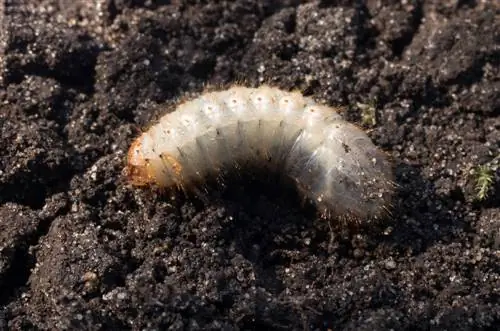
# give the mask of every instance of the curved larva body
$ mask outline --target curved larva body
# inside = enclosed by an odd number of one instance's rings
[[[137,139],[129,149],[127,171],[132,183],[139,185],[155,184],[161,187],[176,187],[184,189],[203,182],[210,176],[216,176],[223,168],[253,166],[277,171],[291,178],[296,184],[299,191],[314,202],[322,213],[334,216],[352,216],[358,218],[375,218],[384,214],[393,190],[392,169],[383,152],[379,151],[363,131],[342,119],[334,109],[316,103],[310,98],[266,86],[256,88],[233,87],[228,90],[203,94],[199,98],[180,104],[175,111],[167,114],[155,125]]]

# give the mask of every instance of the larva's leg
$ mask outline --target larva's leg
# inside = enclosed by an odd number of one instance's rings
[[[183,168],[181,163],[175,158],[171,155],[167,153],[161,153],[159,156],[162,163],[164,167],[163,174],[163,178],[168,178],[168,182],[173,183],[167,186],[175,185],[179,190],[185,191],[185,183],[183,177]]]

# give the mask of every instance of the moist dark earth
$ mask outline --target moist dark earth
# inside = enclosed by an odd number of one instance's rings
[[[45,0],[39,1],[18,0],[1,2],[0,70],[0,330],[498,330],[500,321],[500,190],[498,170],[500,142],[500,7],[497,1],[241,1]],[[180,197],[174,201],[154,190],[133,188],[122,174],[129,143],[177,101],[201,93],[207,86],[225,87],[235,83],[256,86],[265,83],[285,89],[297,89],[319,101],[344,107],[346,119],[363,127],[376,144],[393,159],[398,190],[392,205],[392,216],[382,221],[353,224],[324,220],[298,202],[284,188],[241,182],[226,182],[226,188],[204,200]],[[481,165],[489,166],[492,181],[486,199],[478,199],[476,168]]]

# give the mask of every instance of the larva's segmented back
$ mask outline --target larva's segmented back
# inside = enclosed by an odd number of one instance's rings
[[[238,86],[222,91],[207,93],[195,99],[178,105],[176,110],[162,117],[159,122],[141,135],[132,145],[129,151],[126,172],[134,185],[155,185],[167,188],[179,188],[187,190],[232,167],[240,168],[248,166],[259,167],[279,172],[293,180],[301,193],[316,204],[321,214],[341,217],[376,218],[385,214],[394,189],[392,168],[384,153],[377,148],[363,131],[342,119],[335,109],[319,104],[297,92],[288,92],[267,86],[252,88]]]

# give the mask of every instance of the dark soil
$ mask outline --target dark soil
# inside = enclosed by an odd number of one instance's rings
[[[484,163],[495,169],[500,148],[500,6],[496,0],[474,1],[303,1],[256,0],[222,1],[85,0],[1,1],[0,89],[0,330],[344,330],[498,330],[500,323],[500,174],[493,172],[494,183],[487,199],[478,202],[473,170]],[[365,127],[376,144],[393,156],[399,187],[391,220],[352,227],[324,222],[275,190],[253,189],[238,195],[226,194],[206,202],[184,199],[174,202],[149,190],[130,187],[122,176],[125,154],[132,140],[170,105],[188,93],[199,93],[207,85],[223,86],[238,81],[254,87],[265,82],[287,89],[298,89],[332,105],[346,105],[346,118]],[[374,112],[375,125],[369,125],[360,114],[367,104]]]

